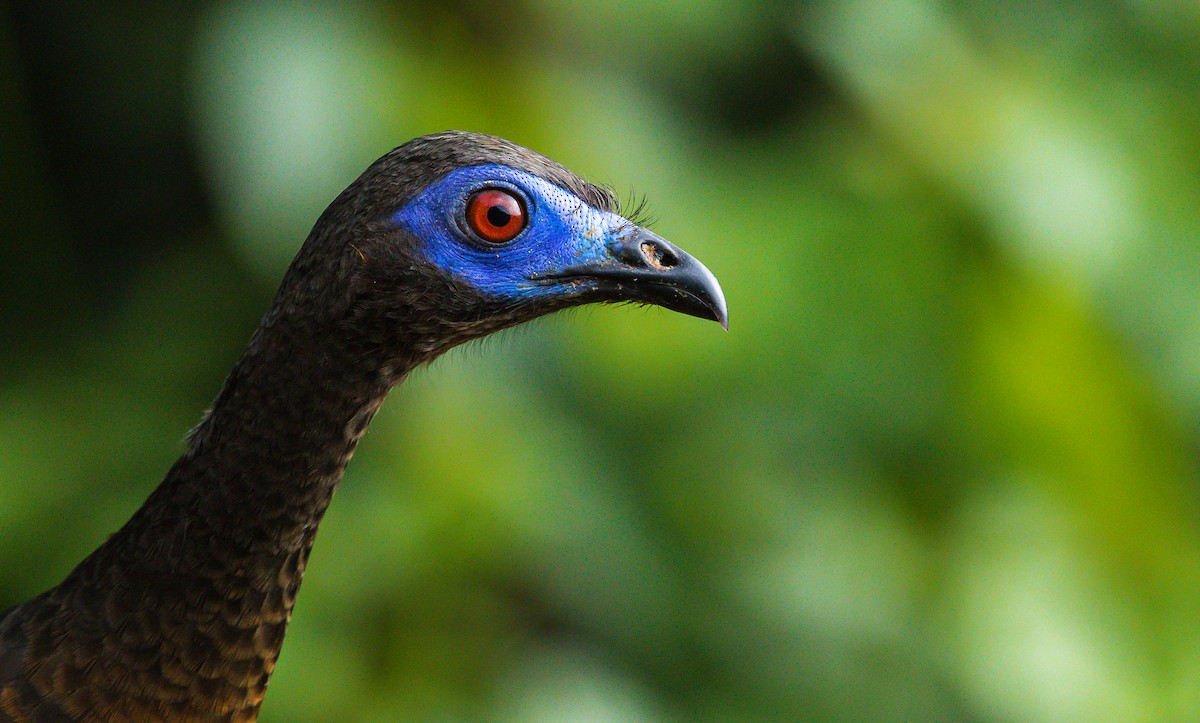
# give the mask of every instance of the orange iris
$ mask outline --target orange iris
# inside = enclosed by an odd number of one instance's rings
[[[525,210],[519,200],[512,194],[503,190],[493,188],[480,191],[472,196],[468,202],[466,210],[466,219],[472,231],[485,241],[492,243],[504,243],[511,240],[525,228],[527,220]]]

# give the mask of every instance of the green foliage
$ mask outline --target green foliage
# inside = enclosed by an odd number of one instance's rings
[[[1186,720],[1200,718],[1200,529],[1197,522],[1200,313],[1200,11],[1187,4],[853,2],[757,3],[724,1],[696,3],[527,3],[501,11],[486,3],[165,5],[145,14],[84,4],[16,3],[0,25],[0,216],[0,576],[0,608],[51,586],[132,512],[177,455],[316,215],[369,161],[408,137],[453,127],[492,132],[538,149],[589,177],[648,195],[662,235],[701,258],[724,284],[732,330],[654,309],[584,309],[452,353],[393,393],[365,440],[323,525],[263,720]]]

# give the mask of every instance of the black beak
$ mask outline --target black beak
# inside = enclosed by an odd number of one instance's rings
[[[640,301],[720,323],[723,328],[728,329],[726,302],[717,280],[703,264],[664,239],[645,229],[638,228],[609,246],[609,258],[599,262],[569,267],[547,277],[561,280],[584,279],[598,281],[600,286],[594,294],[603,300],[620,301]]]

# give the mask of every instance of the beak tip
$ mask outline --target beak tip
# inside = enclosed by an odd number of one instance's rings
[[[713,320],[718,322],[724,331],[728,332],[728,314],[726,300],[718,282],[714,276],[703,265],[696,262],[703,270],[708,281],[708,285]]]
[[[718,290],[717,298],[711,308],[712,314],[712,320],[717,321],[725,332],[729,332],[727,308],[723,297]]]

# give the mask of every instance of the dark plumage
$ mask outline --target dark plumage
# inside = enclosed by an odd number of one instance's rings
[[[254,720],[276,661],[318,525],[354,448],[387,392],[411,370],[457,344],[565,307],[595,301],[638,300],[725,322],[724,298],[708,270],[668,243],[616,215],[613,195],[536,153],[492,136],[452,132],[412,140],[377,161],[324,211],[285,276],[275,300],[182,456],[134,517],[54,588],[0,615],[0,721]]]

